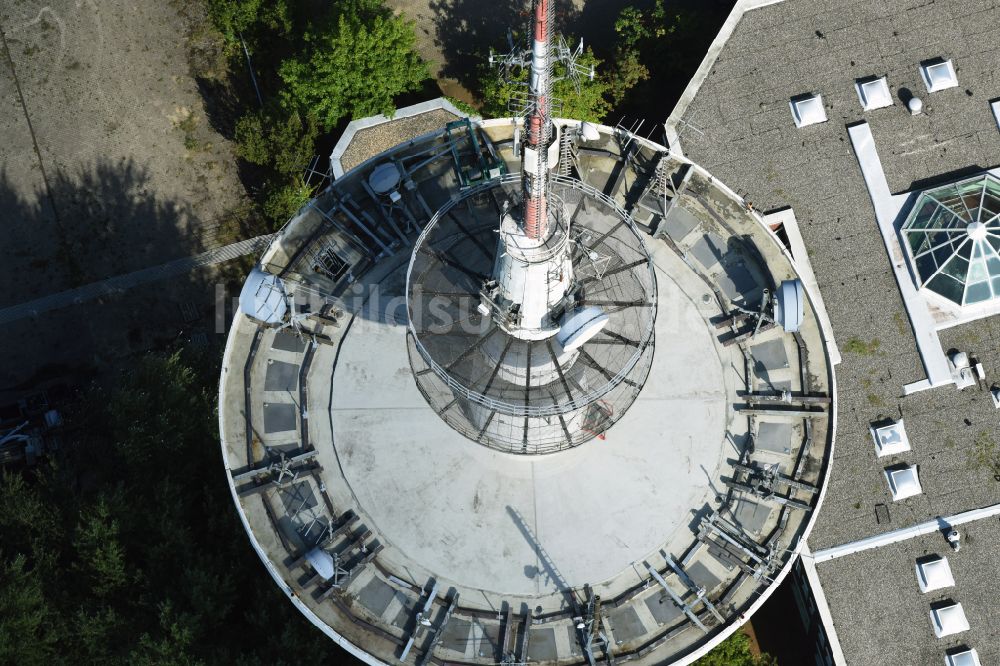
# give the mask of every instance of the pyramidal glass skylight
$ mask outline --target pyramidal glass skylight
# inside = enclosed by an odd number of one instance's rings
[[[961,307],[1000,299],[1000,181],[989,174],[923,192],[901,230],[921,288],[927,288]]]

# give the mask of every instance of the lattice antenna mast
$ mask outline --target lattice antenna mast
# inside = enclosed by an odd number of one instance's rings
[[[519,96],[512,104],[513,116],[523,118],[524,133],[523,140],[522,180],[524,209],[524,229],[528,238],[544,240],[548,232],[548,215],[551,208],[548,193],[549,166],[548,149],[553,139],[552,110],[558,101],[552,96],[552,83],[558,79],[552,75],[555,62],[562,62],[565,70],[564,78],[571,78],[578,89],[582,75],[593,80],[593,68],[583,68],[577,61],[583,50],[582,40],[576,49],[570,49],[562,38],[553,44],[554,0],[533,0],[530,49],[517,49],[511,43],[511,51],[503,56],[490,55],[490,63],[499,65],[507,78],[514,69],[530,68],[527,96]]]

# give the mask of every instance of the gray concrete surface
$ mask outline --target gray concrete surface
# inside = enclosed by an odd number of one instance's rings
[[[341,467],[360,505],[390,542],[404,546],[407,557],[465,587],[515,595],[539,595],[612,578],[672,540],[676,532],[687,538],[692,507],[701,507],[713,497],[726,461],[735,454],[724,436],[734,416],[730,406],[735,400],[734,350],[721,348],[696,304],[707,289],[693,274],[657,271],[659,307],[651,381],[606,438],[556,455],[523,457],[498,453],[472,444],[434,413],[416,388],[407,358],[404,328],[356,317],[340,350],[332,382],[333,441]],[[550,574],[536,552],[538,546],[547,551],[563,581]],[[511,515],[512,508],[523,517],[534,536],[526,536]],[[678,266],[668,251],[656,254],[661,265]]]
[[[359,315],[318,331],[329,342],[298,350],[242,316],[235,319],[225,355],[219,405],[225,462],[233,473],[274,462],[278,453],[313,453],[317,468],[305,479],[321,502],[304,512],[284,509],[267,475],[256,488],[239,483],[237,505],[266,566],[304,612],[335,640],[349,640],[382,659],[395,659],[419,603],[434,583],[440,592],[430,615],[434,624],[456,593],[461,597],[451,621],[463,620],[434,651],[437,659],[491,664],[502,657],[474,634],[479,624],[487,635],[498,635],[507,608],[515,619],[535,614],[545,621],[529,622],[532,654],[576,664],[582,656],[572,620],[587,592],[554,590],[585,582],[604,600],[604,612],[619,618],[618,627],[606,626],[617,656],[651,664],[683,655],[688,662],[723,638],[725,631],[705,633],[685,617],[658,603],[665,593],[644,567],[655,567],[675,593],[695,598],[664,560],[670,554],[705,585],[732,630],[772,591],[771,576],[781,577],[813,513],[775,508],[750,514],[762,535],[741,537],[773,547],[774,558],[765,577],[751,577],[696,537],[700,519],[712,513],[736,521],[741,491],[727,492],[720,479],[761,421],[793,423],[789,452],[753,452],[752,457],[810,484],[822,484],[830,442],[829,415],[821,410],[809,418],[811,438],[805,438],[802,415],[732,416],[754,374],[739,346],[719,347],[731,333],[706,322],[732,310],[717,285],[733,266],[743,266],[752,277],[750,292],[739,294],[741,302],[758,303],[761,286],[793,277],[792,263],[743,203],[701,170],[664,157],[668,169],[689,170],[688,188],[673,204],[690,212],[696,226],[676,247],[654,238],[647,239],[658,276],[657,350],[650,382],[606,438],[546,457],[514,457],[474,444],[446,428],[415,388],[401,329],[379,313],[403,307],[382,295],[380,308],[349,309]],[[320,601],[301,588],[303,573],[286,569],[290,560],[312,544],[304,530],[314,520],[331,521],[351,509],[381,549],[345,586]],[[607,127],[577,164],[583,181],[598,192],[609,187],[617,204],[644,182],[663,149],[631,136],[639,151],[622,170],[612,151],[621,148]],[[780,339],[790,366],[768,371],[794,391],[829,394],[831,380],[818,325],[809,306],[799,343],[777,328],[761,333],[754,344]],[[431,209],[442,204],[456,187],[447,154],[411,174]],[[316,280],[310,260],[291,259],[312,226],[308,215],[271,247],[274,271],[292,260],[295,279]],[[409,256],[404,250],[370,268],[359,262],[355,284],[335,293],[346,298],[366,284],[396,284]],[[268,361],[308,365],[297,392],[266,389]],[[725,254],[710,274],[688,255],[693,242],[709,232],[725,240]],[[379,614],[359,602],[375,577],[399,592]],[[265,433],[264,403],[295,411],[296,430]],[[349,191],[376,216],[372,202],[355,190],[369,172],[363,167],[335,181],[331,196]],[[483,129],[511,167],[510,123],[484,122]],[[315,243],[332,242],[340,232],[330,231]],[[710,615],[702,602],[693,602],[704,620]]]

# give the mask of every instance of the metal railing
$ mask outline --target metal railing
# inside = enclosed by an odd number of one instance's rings
[[[542,417],[559,415],[587,407],[607,395],[625,380],[641,359],[653,335],[656,312],[655,291],[648,306],[652,310],[638,348],[618,371],[602,386],[582,393],[569,400],[546,406],[532,406],[499,400],[474,390],[457,380],[433,358],[420,339],[420,335],[411,317],[408,323],[415,347],[429,368],[458,396],[495,411],[516,416]],[[466,199],[498,186],[515,183],[520,179],[520,174],[510,174],[486,182],[466,192],[460,197],[451,200],[435,213],[417,239],[407,270],[407,310],[412,311],[410,296],[414,286],[412,282],[415,262],[419,254],[418,250],[446,213]],[[649,272],[649,285],[654,291],[656,282],[652,260],[630,215],[611,198],[591,186],[573,178],[550,174],[551,183],[580,191],[585,195],[599,200],[619,216],[636,239],[637,247],[646,258],[646,268]]]

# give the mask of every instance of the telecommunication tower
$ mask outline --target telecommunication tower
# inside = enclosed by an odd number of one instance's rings
[[[655,280],[647,251],[627,214],[573,177],[558,175],[560,131],[553,122],[553,67],[560,62],[566,77],[577,79],[587,73],[577,62],[583,44],[572,52],[560,38],[553,43],[553,3],[549,0],[533,1],[530,46],[493,59],[508,76],[518,67],[529,69],[526,95],[513,103],[512,111],[519,124],[520,181],[466,193],[464,197],[487,196],[496,198],[499,222],[480,239],[458,233],[454,211],[436,215],[418,239],[408,275],[412,363],[419,389],[447,423],[476,442],[512,453],[542,453],[574,446],[603,433],[632,404],[646,377],[651,360],[655,311]],[[450,326],[419,315],[441,307],[447,298]],[[479,301],[474,313],[462,312],[462,304]],[[496,247],[492,253],[481,251],[489,243]]]

